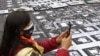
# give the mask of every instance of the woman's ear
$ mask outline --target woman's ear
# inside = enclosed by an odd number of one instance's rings
[[[20,35],[23,35],[23,31],[22,32],[21,30]]]
[[[23,35],[23,31],[22,32],[21,30],[20,35]],[[20,30],[16,30],[16,33],[20,33],[18,31]]]

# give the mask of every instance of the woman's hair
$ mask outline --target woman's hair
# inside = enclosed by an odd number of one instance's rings
[[[9,56],[9,53],[13,54],[11,56],[15,55],[14,54],[13,50],[14,52],[17,48],[19,43],[21,43],[20,35],[21,31],[23,31],[24,28],[29,24],[30,20],[31,20],[29,15],[28,12],[24,11],[15,11],[9,14],[8,15],[6,19],[5,25],[4,26],[4,30],[2,38],[2,41],[0,47],[0,56]],[[10,51],[12,48],[12,52]]]

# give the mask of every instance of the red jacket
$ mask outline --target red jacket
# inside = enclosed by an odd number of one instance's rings
[[[38,44],[44,48],[44,53],[46,53],[57,48],[59,45],[56,41],[56,37],[43,41],[39,41],[41,42],[37,41]],[[59,48],[56,53],[56,56],[69,56],[69,54],[68,50],[63,49]],[[15,55],[16,54],[23,48],[25,47],[23,45],[19,45],[18,49],[15,51]],[[33,43],[34,41],[32,39],[31,41],[27,41]],[[23,42],[27,44],[27,42],[25,41]]]
[[[56,41],[56,36],[55,38],[51,38],[51,39],[44,41],[37,42],[39,41],[36,42],[41,46],[44,47],[44,53],[48,52],[57,48],[59,45]],[[56,56],[69,56],[69,54],[68,50],[63,49],[59,48],[56,53]]]

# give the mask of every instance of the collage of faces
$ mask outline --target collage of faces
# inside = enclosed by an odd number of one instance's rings
[[[20,7],[21,8],[23,8],[27,10],[27,11],[31,11],[31,17],[33,21],[32,21],[34,24],[34,29],[33,33],[35,33],[31,36],[33,37],[37,40],[43,40],[48,38],[57,36],[58,35],[65,30],[68,29],[69,25],[68,27],[68,22],[71,22],[72,26],[71,31],[73,36],[72,41],[72,45],[70,49],[69,48],[70,52],[70,56],[100,56],[100,26],[100,3],[96,3],[96,2],[100,2],[100,0],[87,0],[88,3],[94,3],[92,4],[82,4],[82,2],[80,6],[79,4],[77,5],[73,5],[73,4],[69,2],[70,3],[66,2],[62,2],[67,0],[64,0],[53,3],[52,0],[48,1],[49,0],[45,0],[45,1],[42,5],[41,0],[39,0],[40,2],[36,3],[38,2],[30,2],[34,0],[17,0],[19,1],[11,0],[5,0],[1,3],[0,1],[1,6],[0,4],[0,18],[2,18],[8,15],[6,14],[10,12],[7,10],[11,10],[11,11],[15,10]],[[48,53],[43,56],[53,56],[56,50],[54,50],[49,53]],[[63,5],[62,6],[58,8],[57,6],[59,5]],[[32,6],[35,5],[32,3],[35,3],[36,7]],[[71,0],[69,1],[73,1],[75,0]],[[78,1],[82,1],[84,0],[80,0]],[[56,5],[54,4],[57,3]],[[72,6],[67,6],[70,5]],[[37,10],[40,9],[42,10]],[[76,2],[75,4],[77,4]],[[2,15],[3,13],[3,17]],[[1,24],[1,20],[0,22]],[[52,3],[49,3],[50,2]],[[49,9],[50,8],[52,9]]]

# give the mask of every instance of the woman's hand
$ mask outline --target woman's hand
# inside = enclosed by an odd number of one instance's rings
[[[62,39],[68,35],[67,31],[68,33],[67,29],[66,31],[61,33],[57,38],[57,40],[56,38],[57,43],[61,43]]]
[[[67,50],[72,44],[72,35],[70,34],[67,38],[65,37],[63,38],[61,44],[61,48],[66,49]]]

